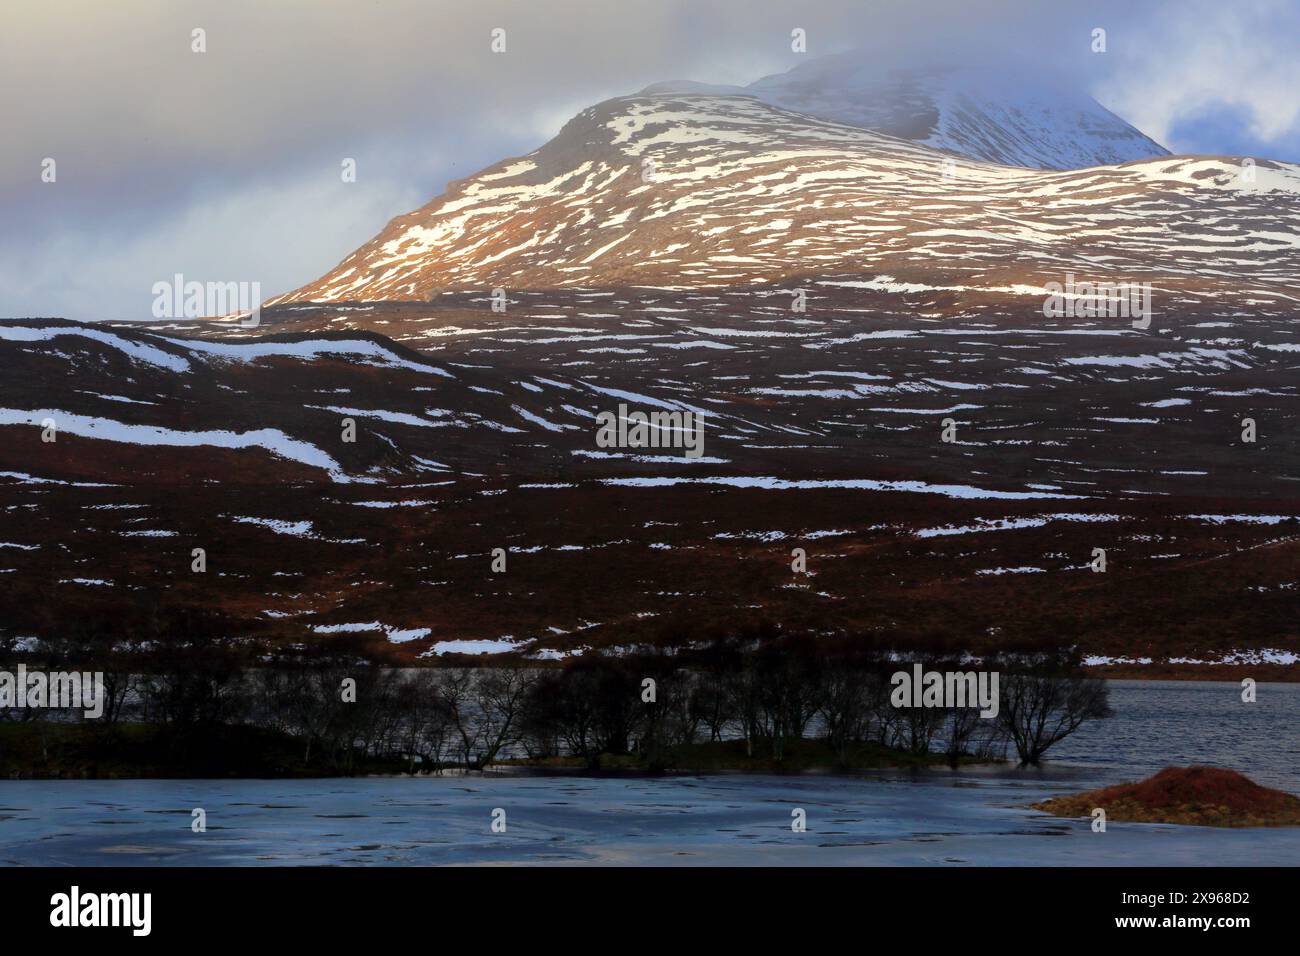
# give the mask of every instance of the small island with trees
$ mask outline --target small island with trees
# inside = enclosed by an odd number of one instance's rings
[[[1110,715],[1105,681],[1085,675],[1074,652],[1045,644],[1011,650],[977,662],[940,646],[903,652],[857,635],[792,633],[773,627],[545,660],[506,655],[441,659],[415,668],[384,661],[362,642],[344,637],[311,646],[269,648],[226,640],[219,620],[196,614],[168,629],[173,636],[105,654],[98,642],[45,643],[23,654],[28,669],[103,671],[107,699],[101,720],[60,717],[54,710],[11,709],[0,714],[0,773],[12,777],[272,777],[539,770],[598,772],[846,772],[882,768],[1005,762],[1032,765],[1085,722]],[[896,706],[891,677],[916,665],[946,673],[997,673],[996,713],[983,716],[977,706]]]

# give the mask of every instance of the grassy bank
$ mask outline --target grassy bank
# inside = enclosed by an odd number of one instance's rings
[[[287,778],[401,772],[407,768],[401,759],[384,760],[353,753],[349,766],[347,756],[323,758],[316,754],[309,762],[301,739],[262,728],[234,725],[205,730],[197,728],[179,729],[166,724],[120,723],[113,725],[34,723],[0,723],[0,776],[7,778]]]

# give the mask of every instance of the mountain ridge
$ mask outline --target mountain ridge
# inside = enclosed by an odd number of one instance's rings
[[[1021,284],[1036,290],[1069,270],[1155,283],[1193,295],[1221,295],[1245,283],[1263,290],[1295,274],[1300,215],[1300,167],[1260,160],[1253,168],[1255,182],[1244,182],[1242,165],[1229,158],[1167,156],[1081,170],[1035,170],[965,159],[908,140],[767,105],[753,98],[694,93],[614,98],[582,111],[551,141],[526,156],[507,159],[459,181],[421,208],[396,218],[319,280],[267,302],[425,300],[443,289],[650,285],[688,287],[763,286],[821,273],[889,276],[906,283],[1001,292]],[[1210,213],[1221,223],[1209,231],[1201,225]]]

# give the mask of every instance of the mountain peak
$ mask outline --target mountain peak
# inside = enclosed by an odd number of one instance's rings
[[[1039,289],[1044,277],[1089,270],[1106,258],[1127,263],[1130,277],[1203,292],[1231,280],[1227,273],[1248,269],[1257,283],[1284,282],[1294,271],[1294,251],[1274,238],[1294,228],[1295,200],[1271,194],[1300,178],[1296,167],[1260,162],[1255,180],[1244,184],[1236,161],[1206,157],[1165,157],[1083,170],[1057,171],[971,160],[904,137],[819,118],[746,95],[664,92],[611,99],[581,111],[551,141],[524,157],[505,160],[451,187],[427,206],[393,220],[385,230],[318,281],[271,302],[425,300],[447,290],[631,286],[742,287],[801,281],[811,276],[888,276],[896,287],[957,291]],[[1231,224],[1209,234],[1200,223],[1209,203]],[[1220,254],[1228,242],[1253,254],[1239,265],[1226,265]],[[982,127],[991,145],[1018,143]],[[1078,225],[1099,216],[1082,245]]]
[[[1045,169],[1077,169],[1169,155],[1169,151],[1100,105],[1086,93],[1049,74],[1023,66],[999,68],[947,67],[883,68],[854,52],[816,58],[783,73],[766,76],[747,86],[724,86],[681,81],[653,84],[642,92],[651,95],[682,93],[750,96],[772,105],[824,119],[881,132],[974,159],[1003,165]]]

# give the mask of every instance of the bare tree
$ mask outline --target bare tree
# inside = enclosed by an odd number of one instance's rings
[[[414,773],[417,758],[426,771],[440,773],[452,726],[450,709],[441,692],[441,686],[435,672],[422,669],[403,676],[396,693],[396,707],[398,715],[393,732],[399,748],[407,757],[409,773]]]
[[[870,732],[874,702],[880,681],[879,676],[841,655],[828,661],[822,672],[821,712],[827,741],[841,763],[847,762],[852,749],[867,739]]]
[[[468,668],[445,669],[438,672],[438,691],[447,708],[448,717],[456,739],[456,746],[463,764],[467,769],[472,765],[479,750],[482,731],[482,723],[476,711],[476,686],[478,682],[478,672]]]
[[[502,750],[517,739],[520,719],[529,690],[537,678],[536,672],[523,663],[516,663],[482,672],[477,682],[475,698],[480,712],[480,728],[479,739],[481,750],[477,764],[479,770],[491,763]]]
[[[492,762],[504,748],[517,741],[522,730],[522,717],[529,690],[539,676],[521,662],[482,670],[452,669],[440,672],[439,687],[464,766],[468,769],[482,769]]]
[[[961,756],[969,753],[972,741],[993,722],[993,718],[981,718],[979,709],[972,707],[954,707],[949,709],[946,730],[945,753],[951,766],[956,766]]]
[[[709,668],[700,672],[695,679],[690,704],[692,712],[708,729],[710,742],[720,741],[726,727],[735,717],[722,673],[717,668]]]
[[[1083,677],[1073,672],[1055,655],[1038,655],[1020,664],[1024,669],[1017,673],[1002,673],[1000,681],[1000,706],[999,721],[1016,748],[1020,766],[1037,765],[1050,747],[1072,733],[1087,720],[1111,716],[1106,685],[1101,679]]]

